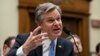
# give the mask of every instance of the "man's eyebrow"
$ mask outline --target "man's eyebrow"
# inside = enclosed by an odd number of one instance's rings
[[[48,19],[53,19],[53,17],[48,17]]]

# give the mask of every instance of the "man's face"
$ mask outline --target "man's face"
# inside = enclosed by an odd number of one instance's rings
[[[10,50],[13,46],[15,42],[15,39],[12,39],[9,47],[7,44],[4,45],[3,50],[3,55],[6,56]]]
[[[74,42],[73,38],[69,40],[73,43],[74,47],[74,52],[77,53],[78,53],[78,52],[79,49],[79,52],[82,52],[82,46],[80,41],[81,40],[76,37],[74,37],[75,41],[75,42],[74,44]],[[78,46],[77,47],[76,48],[76,46],[77,45]],[[75,45],[75,43],[77,44],[76,45]],[[77,48],[78,47],[78,49],[77,51]]]
[[[62,28],[63,26],[62,25],[61,16],[59,12],[55,9],[55,10],[48,12],[44,14],[43,15],[43,20],[41,24],[40,24],[42,28],[43,33],[44,32],[47,32],[49,37],[51,38],[49,39],[54,39],[59,36],[60,36],[62,32]]]
[[[15,43],[15,39],[12,39],[11,42],[10,47],[12,48]]]

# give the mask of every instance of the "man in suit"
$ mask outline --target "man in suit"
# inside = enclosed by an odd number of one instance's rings
[[[61,19],[61,16],[62,12],[60,8],[58,8],[60,7],[56,5],[51,3],[44,3],[42,4],[41,4],[36,8],[35,21],[38,26],[38,27],[28,34],[26,33],[27,34],[22,34],[17,36],[15,45],[13,47],[10,51],[8,55],[9,56],[53,56],[51,55],[56,56],[73,56],[73,46],[71,42],[67,41],[60,37],[62,33],[62,29],[63,27]],[[52,51],[49,49],[53,48],[53,50]],[[37,32],[42,31],[39,33]],[[53,44],[51,44],[52,42]],[[50,46],[52,45],[52,47]]]

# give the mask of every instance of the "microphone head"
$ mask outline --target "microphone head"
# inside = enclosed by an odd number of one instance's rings
[[[69,35],[73,33],[66,27],[63,27],[63,31],[67,34]]]

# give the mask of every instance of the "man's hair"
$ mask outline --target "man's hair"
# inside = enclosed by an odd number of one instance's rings
[[[58,8],[60,7],[52,3],[42,3],[44,4],[39,4],[41,5],[37,6],[35,13],[35,21],[40,22],[43,17],[43,15],[42,17],[43,13],[46,13],[52,10],[57,9],[60,14],[62,14],[62,12],[60,8]]]
[[[12,36],[8,37],[4,42],[4,46],[5,44],[9,47],[10,47],[11,41],[11,40],[15,39],[15,36]]]
[[[100,41],[96,46],[96,53],[100,52]]]

